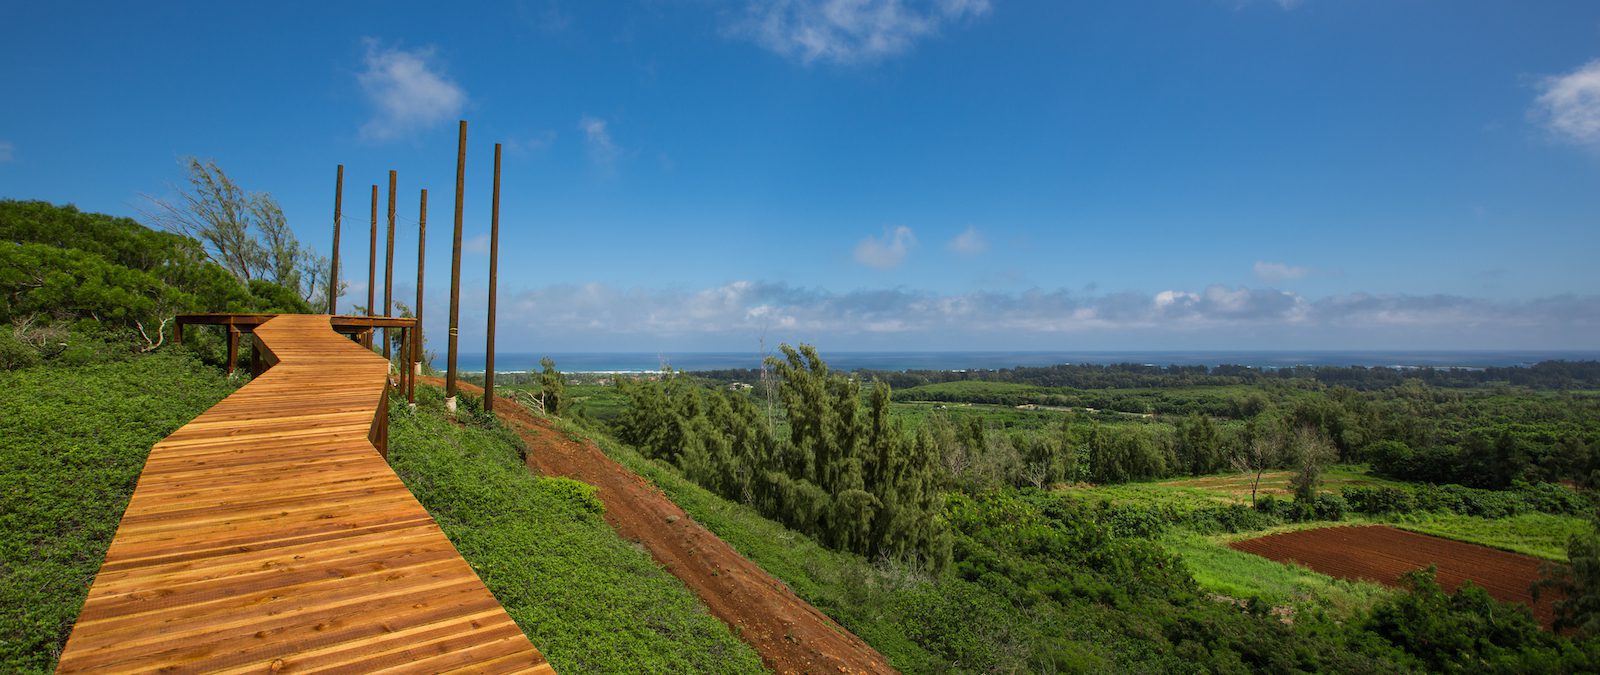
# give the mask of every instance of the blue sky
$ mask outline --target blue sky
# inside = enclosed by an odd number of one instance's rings
[[[397,296],[413,295],[417,188],[429,188],[428,332],[443,336],[457,119],[469,119],[462,334],[467,348],[482,342],[492,143],[504,142],[500,348],[507,350],[753,350],[758,341],[808,341],[827,349],[1600,349],[1600,4],[1589,2],[1242,0],[1077,3],[992,0],[698,0],[622,3],[530,1],[456,8],[404,3],[283,3],[270,9],[227,3],[3,3],[0,35],[0,197],[44,199],[137,218],[142,199],[182,180],[179,156],[213,157],[241,186],[275,195],[305,243],[329,252],[334,165],[346,164],[344,269],[359,273],[343,303],[365,299],[367,189],[400,172]]]

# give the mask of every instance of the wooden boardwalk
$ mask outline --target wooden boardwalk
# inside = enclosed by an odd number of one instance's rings
[[[255,328],[272,368],[154,446],[59,663],[59,672],[100,671],[297,672],[301,671],[492,672],[553,672],[372,444],[386,391],[387,361],[332,331],[328,316],[283,315]]]

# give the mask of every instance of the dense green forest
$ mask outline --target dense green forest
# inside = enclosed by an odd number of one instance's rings
[[[1600,666],[1600,643],[1586,633],[1559,635],[1540,629],[1525,606],[1499,603],[1473,587],[1448,596],[1426,574],[1415,576],[1405,591],[1334,592],[1359,602],[1274,593],[1265,580],[1239,579],[1235,569],[1260,564],[1208,541],[1225,536],[1344,521],[1379,522],[1496,545],[1572,556],[1572,570],[1592,569],[1581,555],[1594,530],[1582,524],[1596,506],[1589,490],[1600,432],[1600,397],[1586,390],[1595,364],[1559,363],[1453,378],[1423,371],[1297,369],[1266,375],[1250,369],[1065,367],[983,379],[938,375],[947,381],[830,371],[813,348],[787,348],[766,370],[619,378],[615,385],[567,387],[575,423],[627,445],[609,445],[614,456],[662,484],[686,508],[908,670],[1328,670],[1362,672],[1397,670],[1585,671]],[[1242,502],[1188,495],[1187,488],[1157,486],[1123,500],[1110,485],[1231,474],[1275,477],[1282,489]],[[754,542],[763,517],[812,536],[818,549]],[[901,532],[929,532],[929,546],[895,545]],[[1567,623],[1583,623],[1580,602],[1563,604]],[[890,506],[901,494],[919,495],[919,509]],[[1563,577],[1575,597],[1585,597],[1577,573]],[[1327,487],[1330,470],[1349,486]]]
[[[1414,379],[1429,386],[1455,388],[1511,386],[1541,389],[1600,389],[1600,362],[1546,361],[1526,367],[1444,368],[1421,367],[1405,368],[1355,366],[1298,366],[1265,369],[1241,365],[1192,366],[1125,363],[1111,364],[1060,364],[1055,366],[960,370],[857,371],[859,377],[880,381],[900,389],[951,382],[997,382],[1048,388],[1098,389],[1176,388],[1265,384],[1275,380],[1311,380],[1327,386],[1340,385],[1360,390],[1383,389]],[[697,370],[697,375],[717,381],[753,381],[761,375],[758,369]]]

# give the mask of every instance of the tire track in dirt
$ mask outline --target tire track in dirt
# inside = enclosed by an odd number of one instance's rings
[[[780,673],[889,673],[895,671],[881,654],[792,592],[785,584],[770,575],[687,515],[650,482],[613,461],[591,443],[576,441],[510,399],[496,396],[496,414],[522,438],[528,449],[528,467],[542,475],[568,477],[596,486],[605,508],[604,518],[623,538],[640,543],[655,559],[697,595],[710,611],[757,651],[767,666]],[[460,389],[481,395],[481,388],[458,382]],[[420,380],[443,386],[438,377]]]

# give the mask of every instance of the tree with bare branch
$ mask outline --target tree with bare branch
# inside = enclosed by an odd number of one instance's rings
[[[149,224],[189,236],[201,242],[209,259],[225,268],[245,285],[254,279],[264,279],[293,290],[313,306],[326,306],[328,260],[298,242],[281,208],[269,193],[247,192],[234,183],[214,161],[185,156],[181,161],[188,173],[189,188],[175,190],[177,198],[164,198],[145,195],[149,208],[141,210]]]
[[[1253,508],[1256,504],[1260,481],[1265,472],[1279,465],[1282,460],[1285,444],[1281,429],[1276,424],[1270,424],[1253,434],[1246,443],[1236,449],[1230,456],[1230,464],[1235,470],[1251,476],[1251,504]]]

